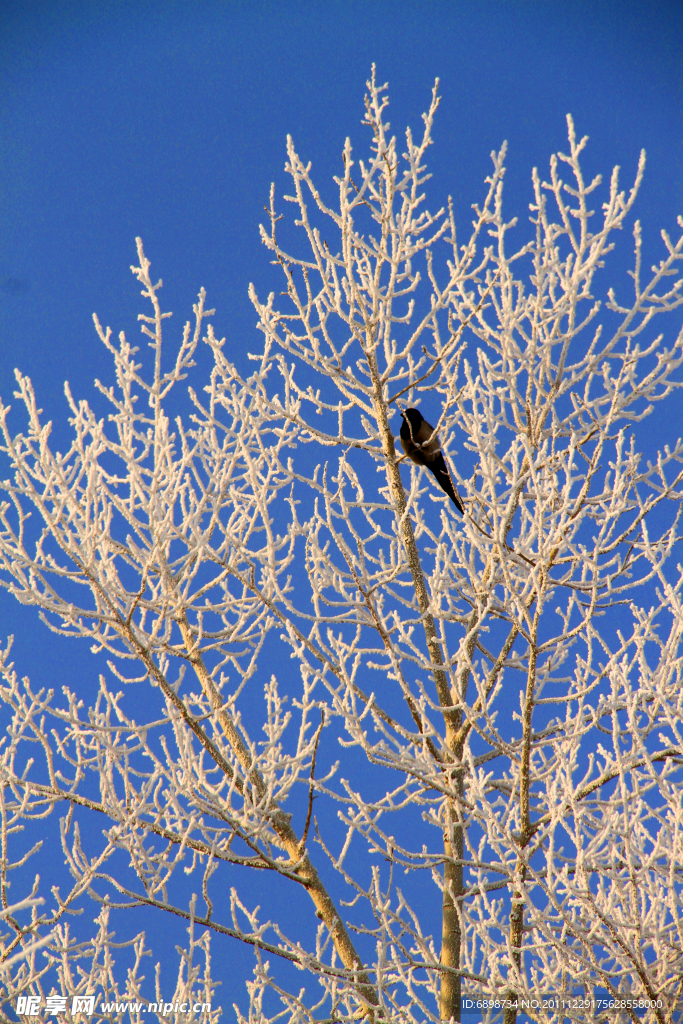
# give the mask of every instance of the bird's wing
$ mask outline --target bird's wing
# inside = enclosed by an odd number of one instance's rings
[[[427,457],[421,448],[410,436],[404,437],[401,431],[400,439],[402,447],[405,453],[412,461],[418,465],[427,465]]]
[[[441,448],[439,438],[435,435],[433,427],[424,418],[417,432],[415,439],[420,446],[421,450],[429,460],[441,454]]]

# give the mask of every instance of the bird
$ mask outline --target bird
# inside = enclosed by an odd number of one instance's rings
[[[416,408],[410,408],[400,414],[403,420],[400,431],[400,441],[405,454],[416,464],[425,467],[433,474],[442,490],[449,496],[459,512],[464,515],[464,506],[453,481],[438,438],[433,428]]]

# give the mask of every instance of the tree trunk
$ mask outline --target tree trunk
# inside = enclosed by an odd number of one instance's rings
[[[458,904],[458,898],[463,890],[463,831],[459,824],[452,831],[452,840],[445,838],[444,885],[442,921],[442,938],[441,961],[442,966],[459,970],[462,936],[461,927],[461,908]],[[440,1016],[442,1021],[452,1020],[459,1022],[461,1018],[461,975],[444,971],[441,978],[440,1001]]]

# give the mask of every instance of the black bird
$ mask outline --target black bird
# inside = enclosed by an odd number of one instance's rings
[[[464,515],[464,507],[456,488],[433,427],[426,421],[418,409],[410,408],[400,414],[403,420],[400,431],[401,444],[406,455],[417,465],[425,466],[435,477],[442,490],[449,496],[460,513]]]

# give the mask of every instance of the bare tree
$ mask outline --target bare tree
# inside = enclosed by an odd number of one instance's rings
[[[289,138],[287,154],[298,233],[281,245],[274,188],[262,237],[286,283],[282,296],[251,294],[264,340],[251,377],[241,374],[212,330],[202,290],[174,359],[164,357],[162,304],[140,241],[134,272],[152,312],[140,317],[154,357],[150,371],[127,339],[95,325],[116,366],[116,385],[98,384],[109,418],[67,392],[74,440],[66,453],[54,452],[29,379],[17,372],[17,398],[29,417],[25,434],[14,434],[2,406],[3,454],[12,466],[0,527],[2,584],[57,633],[85,638],[108,659],[98,687],[34,692],[4,655],[3,702],[11,720],[3,746],[2,890],[7,1001],[59,975],[58,992],[140,993],[135,971],[116,988],[108,919],[142,905],[186,922],[191,932],[177,991],[212,996],[207,941],[253,945],[257,964],[239,1020],[460,1020],[462,998],[488,1000],[481,1016],[511,1023],[530,999],[535,1020],[675,1020],[683,990],[683,713],[681,568],[673,568],[683,488],[683,443],[671,437],[651,463],[640,456],[633,427],[677,386],[683,347],[679,316],[668,348],[653,321],[681,306],[683,242],[663,234],[663,259],[646,274],[641,265],[641,229],[635,222],[635,265],[628,288],[606,288],[602,271],[637,198],[644,156],[629,194],[620,190],[616,168],[597,213],[600,177],[585,183],[572,119],[568,153],[551,158],[549,181],[534,171],[530,240],[515,249],[503,210],[504,148],[497,154],[470,228],[457,236],[453,204],[432,214],[424,203],[425,159],[438,102],[436,86],[419,141],[408,131],[402,157],[386,120],[387,98],[372,73],[365,103],[371,155],[356,165],[347,140],[334,204],[324,199]],[[28,885],[25,907],[11,908],[6,891],[9,870],[39,854],[10,839],[21,820],[48,816],[57,809],[73,887],[67,897]],[[466,515],[395,448],[400,410],[419,405],[443,445]],[[287,915],[262,914],[253,878],[271,876],[316,923],[306,934]],[[176,400],[201,342],[210,350],[213,369],[183,416]],[[89,902],[100,907],[96,935],[74,942],[64,915]],[[120,684],[153,687],[144,722],[129,714]],[[591,1002],[599,991],[624,1004],[603,1012]],[[185,874],[197,877],[196,896],[184,896]],[[254,731],[261,699],[263,738]]]

